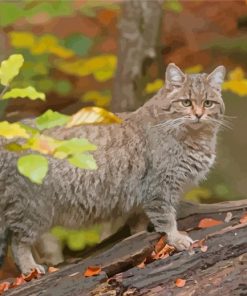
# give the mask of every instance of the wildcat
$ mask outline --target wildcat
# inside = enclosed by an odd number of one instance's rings
[[[180,250],[188,249],[192,241],[188,236],[178,231],[176,221],[176,206],[185,187],[190,184],[196,184],[206,176],[215,159],[216,136],[220,126],[224,124],[224,103],[221,96],[221,87],[225,74],[225,69],[222,65],[218,67],[210,74],[185,74],[174,64],[169,64],[166,70],[165,86],[153,97],[139,109],[127,115],[121,124],[75,127],[69,129],[57,128],[48,134],[62,140],[74,137],[86,137],[99,148],[93,153],[99,168],[95,171],[78,169],[72,166],[65,161],[49,157],[49,171],[42,185],[33,184],[26,178],[18,173],[16,166],[17,155],[2,149],[0,163],[1,168],[0,179],[1,184],[0,213],[0,257],[3,261],[6,244],[6,236],[9,232],[14,259],[23,274],[28,273],[36,267],[41,273],[45,272],[44,267],[36,263],[31,252],[31,248],[42,234],[48,231],[53,225],[62,225],[68,227],[80,227],[116,218],[120,216],[129,216],[142,210],[154,226],[155,230],[167,234],[168,242]]]

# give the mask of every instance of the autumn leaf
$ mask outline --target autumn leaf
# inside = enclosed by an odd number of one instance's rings
[[[210,218],[205,218],[201,220],[198,225],[199,228],[207,228],[222,224],[223,222],[224,221],[217,220]]]
[[[148,94],[154,93],[158,91],[164,84],[164,81],[160,79],[156,79],[156,80],[147,84],[145,88],[145,92]]]
[[[247,213],[245,213],[240,219],[240,223],[242,224],[247,223]]]
[[[58,271],[59,269],[51,266],[48,268],[48,272],[51,273]]]
[[[177,279],[176,279],[175,283],[176,287],[177,287],[181,288],[185,286],[186,282],[186,280],[184,279],[179,278]]]
[[[0,284],[0,294],[3,293],[3,292],[8,290],[10,286],[10,283],[8,282],[3,282],[1,283]]]
[[[29,138],[29,135],[24,128],[23,128],[17,123],[10,123],[6,121],[2,121],[1,123],[0,121],[0,136],[2,136],[8,139],[19,138]]]
[[[27,276],[23,275],[24,280],[27,282],[31,281],[32,279],[36,279],[40,277],[41,275],[41,274],[37,269],[33,269],[30,274],[26,275]]]
[[[167,244],[157,253],[153,254],[152,255],[152,259],[156,260],[160,259],[164,259],[171,255],[175,250],[175,248],[174,247]]]
[[[15,278],[14,282],[12,283],[11,288],[17,287],[25,283],[26,283],[26,282],[23,275],[22,275],[19,277]]]
[[[13,79],[13,78],[19,74],[20,69],[22,66],[24,62],[24,59],[22,55],[18,54],[13,54],[6,60],[2,61],[0,68],[0,83],[5,86],[8,86],[9,84]]]
[[[155,252],[157,253],[161,251],[165,246],[166,245],[165,236],[162,236],[159,240],[155,245]]]
[[[102,270],[100,266],[89,266],[84,273],[85,278],[86,277],[89,277],[94,276],[100,274],[101,270]]]
[[[114,114],[102,108],[96,107],[85,107],[87,108],[83,108],[73,115],[71,116],[70,120],[65,127],[69,128],[80,125],[87,124],[109,123],[121,123],[122,121],[121,119]]]

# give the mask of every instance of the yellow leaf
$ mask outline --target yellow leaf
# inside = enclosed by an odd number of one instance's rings
[[[27,149],[31,149],[35,151],[37,151],[44,154],[48,154],[52,155],[57,147],[58,147],[60,143],[61,142],[50,137],[43,135],[38,135],[33,137],[24,145],[23,144],[23,148]]]
[[[0,81],[2,85],[7,86],[13,79],[13,78],[19,74],[19,71],[22,66],[24,62],[24,59],[22,55],[18,54],[13,54],[6,60],[5,60],[1,63],[0,70]]]
[[[49,49],[49,52],[61,58],[69,58],[73,56],[74,56],[74,52],[71,50],[65,48],[61,46],[54,46]]]
[[[211,193],[209,189],[201,187],[197,188],[195,188],[191,190],[185,194],[185,199],[191,201],[196,202],[200,202],[202,198],[203,200],[208,199],[211,197]]]
[[[202,72],[203,68],[202,65],[198,64],[198,65],[193,66],[185,69],[185,72],[189,74],[194,74]]]
[[[234,93],[238,94],[239,96],[243,96],[247,95],[247,79],[242,79],[244,80],[237,80],[227,81],[223,83],[222,89],[225,90],[229,90],[233,92]]]
[[[81,97],[81,100],[84,102],[94,102],[96,106],[102,107],[107,106],[109,104],[111,97],[110,93],[106,93],[95,91],[89,91]]]
[[[33,34],[28,32],[14,32],[14,31],[9,33],[10,43],[13,47],[18,48],[31,48],[33,47],[35,42],[35,38]]]
[[[19,98],[24,98],[26,97],[32,100],[40,99],[44,101],[45,99],[45,94],[41,92],[36,91],[34,87],[28,86],[30,87],[22,88],[16,88],[12,89],[4,94],[2,98],[2,99]]]
[[[27,132],[24,128],[20,127],[20,125],[16,123],[10,123],[6,121],[2,121],[1,123],[0,121],[0,136],[2,136],[8,139],[12,139],[16,137],[23,138],[29,138],[29,134]]]
[[[100,55],[102,56],[98,56],[87,59],[78,59],[77,61],[69,62],[63,61],[57,62],[57,67],[62,71],[68,74],[75,75],[82,77],[90,75],[94,75],[95,78],[100,81],[105,81],[113,77],[116,67],[116,56],[112,55]]]
[[[230,71],[228,75],[230,81],[231,80],[240,80],[244,79],[244,72],[242,68],[240,67],[236,67],[234,70]]]
[[[145,88],[145,92],[148,94],[153,93],[157,91],[162,87],[163,87],[164,83],[164,81],[160,79],[156,79],[156,80],[147,84]]]
[[[105,110],[105,109],[97,107],[85,107],[87,108],[83,108],[73,115],[72,115],[70,120],[67,124],[66,127],[68,128],[79,125],[86,124],[110,123],[121,123],[122,121],[121,119],[114,114]]]

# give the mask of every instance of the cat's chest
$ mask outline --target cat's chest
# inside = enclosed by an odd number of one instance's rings
[[[153,151],[153,174],[157,180],[161,180],[164,182],[177,182],[186,183],[190,182],[194,183],[199,181],[204,178],[213,164],[215,159],[215,155],[213,147],[194,145],[195,146],[187,145],[186,143],[178,141],[175,139],[170,138],[168,143],[166,142],[163,147],[159,147],[156,151],[157,152]]]

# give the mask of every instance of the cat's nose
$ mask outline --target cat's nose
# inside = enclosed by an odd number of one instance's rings
[[[200,114],[196,113],[195,116],[196,116],[198,120],[202,117],[202,114]]]

